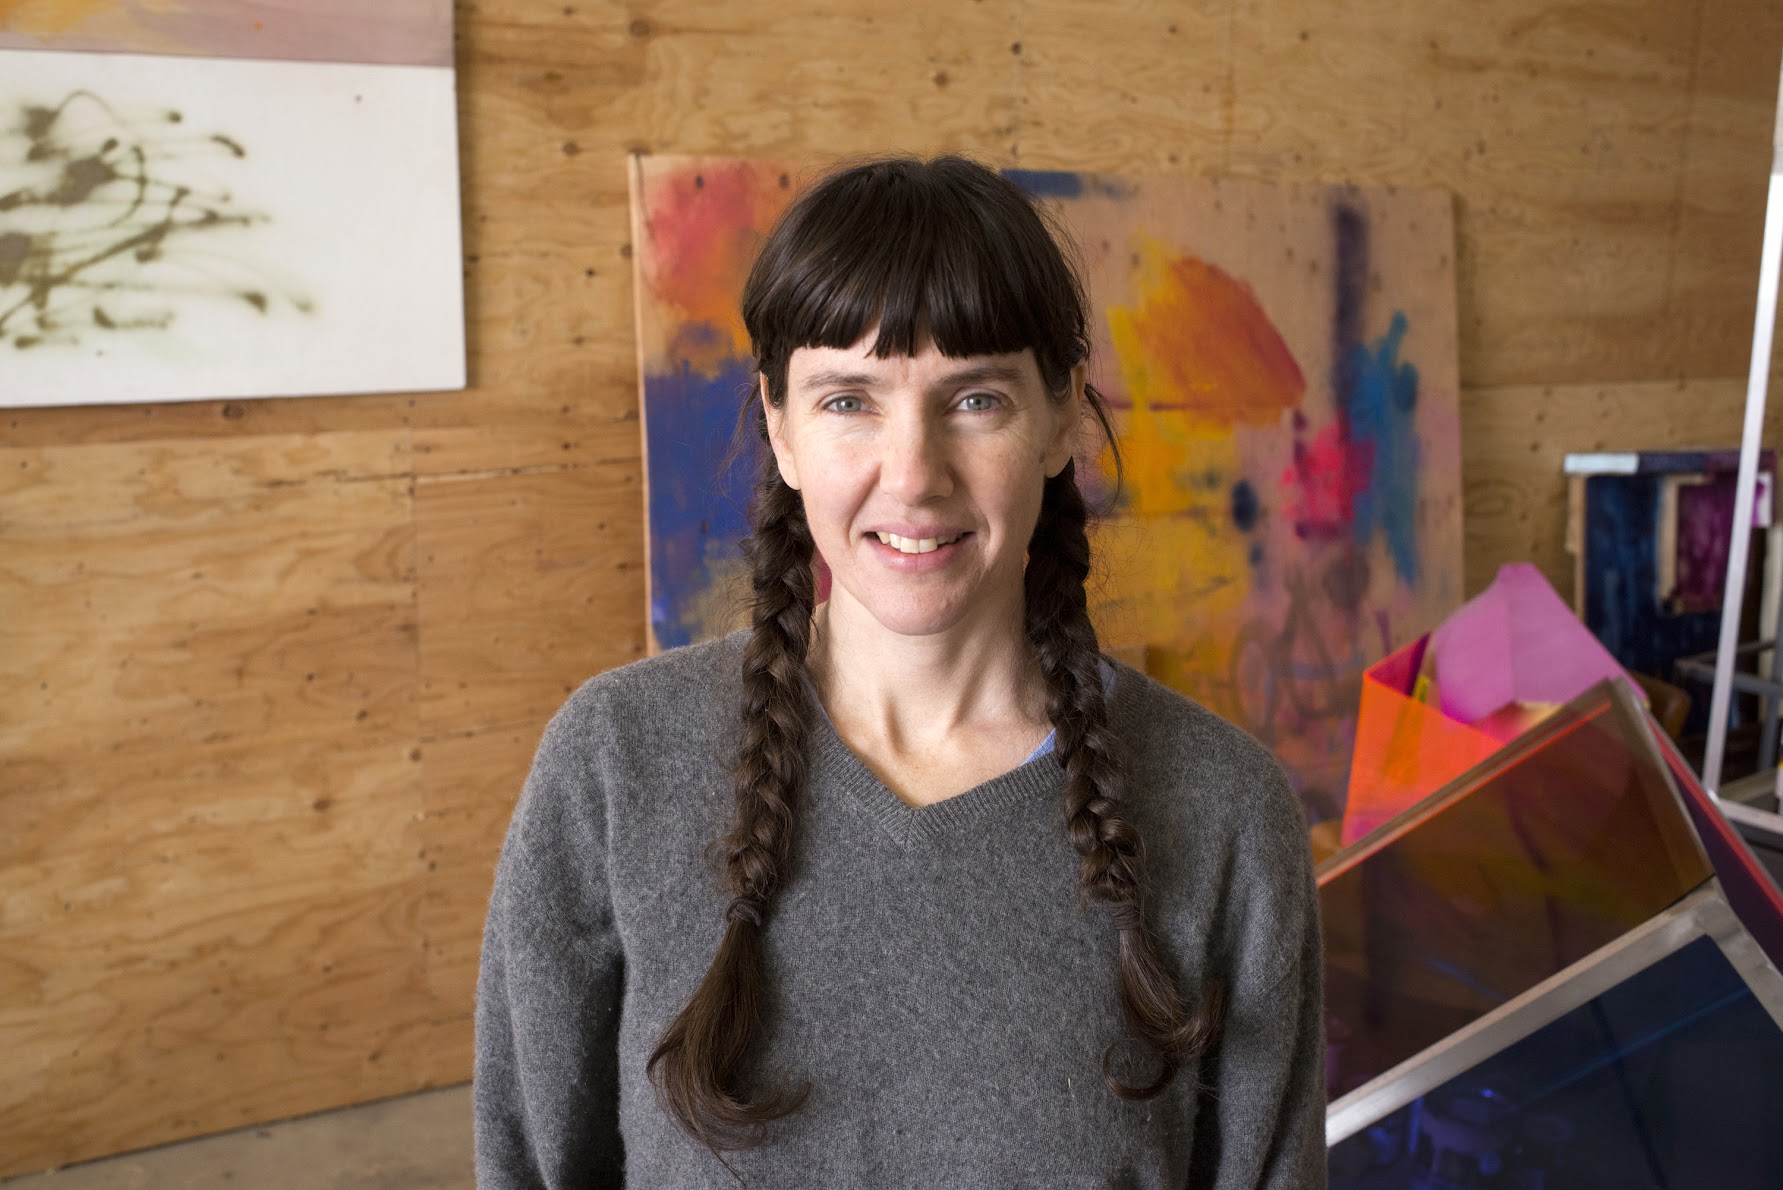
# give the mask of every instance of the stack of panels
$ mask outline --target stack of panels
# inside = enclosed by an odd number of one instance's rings
[[[1334,1190],[1454,1190],[1503,1187],[1621,1190],[1783,1186],[1783,899],[1626,691],[1604,683],[1499,754],[1330,860],[1319,873],[1327,937],[1331,1178]]]

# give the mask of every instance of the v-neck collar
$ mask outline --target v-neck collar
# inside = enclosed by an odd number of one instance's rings
[[[941,839],[987,817],[1027,801],[1056,802],[1064,781],[1057,753],[1051,749],[1005,773],[942,800],[922,806],[913,805],[900,798],[876,776],[839,736],[826,714],[814,715],[811,729],[812,763],[808,788],[837,789],[900,845],[907,847],[919,841]]]

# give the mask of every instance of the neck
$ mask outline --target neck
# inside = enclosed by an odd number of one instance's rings
[[[839,588],[817,609],[808,670],[827,710],[845,737],[866,737],[897,751],[929,748],[961,731],[993,730],[1001,734],[1034,735],[1036,744],[1047,728],[1045,682],[1022,625],[1021,607],[991,609],[945,632],[913,638],[889,632]]]

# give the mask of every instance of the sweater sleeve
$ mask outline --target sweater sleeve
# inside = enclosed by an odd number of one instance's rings
[[[1208,1087],[1199,1111],[1191,1167],[1190,1190],[1322,1190],[1326,1185],[1323,970],[1322,940],[1310,850],[1295,798],[1271,761],[1273,797],[1241,862],[1249,869],[1238,878],[1247,886],[1245,919],[1228,972],[1223,1015],[1204,1077]]]
[[[473,1097],[477,1184],[481,1190],[620,1186],[623,1182],[623,1152],[618,1123],[617,1032],[623,983],[623,958],[607,888],[605,811],[588,739],[587,687],[562,708],[545,731],[507,833],[497,871],[485,929],[477,991]]]

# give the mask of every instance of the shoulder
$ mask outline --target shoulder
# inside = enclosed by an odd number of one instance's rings
[[[1131,667],[1116,663],[1117,675],[1110,707],[1111,723],[1126,745],[1127,799],[1148,843],[1148,865],[1156,866],[1166,885],[1181,882],[1175,891],[1204,908],[1216,904],[1227,945],[1269,969],[1292,957],[1282,946],[1291,946],[1311,908],[1311,857],[1304,812],[1279,763],[1263,744],[1234,724]]]
[[[603,817],[634,814],[633,803],[658,802],[665,813],[682,800],[669,794],[702,788],[721,767],[722,742],[734,717],[742,652],[747,632],[668,651],[600,673],[579,684],[544,727],[515,816],[514,829],[550,842],[554,836],[604,833]]]
[[[1263,823],[1273,831],[1286,831],[1295,843],[1304,843],[1304,817],[1280,764],[1263,744],[1234,724],[1129,665],[1110,660],[1115,673],[1109,720],[1128,747],[1129,764],[1150,783],[1158,784],[1175,799],[1193,802],[1198,815],[1232,825]]]
[[[656,739],[669,735],[692,737],[711,731],[719,708],[735,706],[741,659],[748,634],[745,630],[712,640],[676,648],[608,670],[585,680],[562,705],[547,728],[546,742],[580,743],[585,747],[608,742],[621,743],[640,734]]]
[[[587,807],[593,791],[618,783],[638,788],[656,787],[667,781],[683,784],[715,767],[734,718],[746,631],[718,639],[677,648],[600,673],[581,683],[551,717],[537,746],[529,784]]]
[[[652,704],[686,699],[691,696],[710,696],[715,687],[735,684],[739,675],[742,656],[749,634],[746,628],[712,640],[670,649],[658,654],[608,670],[586,680],[571,699],[571,704],[591,704],[616,698]]]

